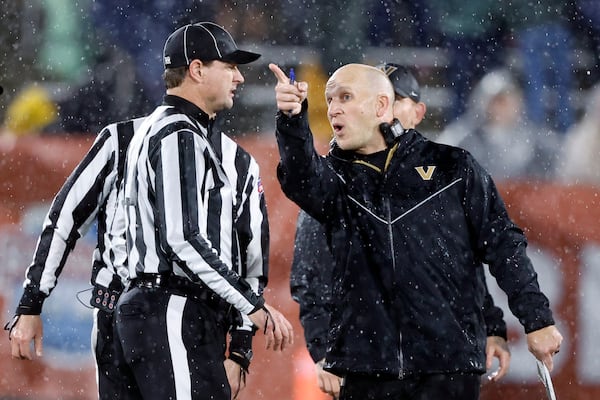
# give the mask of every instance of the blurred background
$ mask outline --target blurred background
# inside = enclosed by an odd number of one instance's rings
[[[257,62],[239,67],[246,81],[238,91],[235,106],[218,117],[218,127],[236,139],[256,157],[261,166],[272,230],[271,278],[266,297],[296,322],[296,345],[284,355],[264,354],[260,337],[244,399],[323,399],[316,386],[313,366],[305,349],[296,304],[291,300],[288,283],[297,209],[281,192],[274,174],[278,156],[274,140],[275,113],[274,78],[266,66],[271,62],[296,70],[297,79],[309,82],[310,121],[319,150],[326,151],[331,132],[325,116],[324,85],[329,75],[342,64],[394,62],[411,68],[421,85],[421,100],[427,104],[426,118],[417,128],[430,139],[466,147],[489,170],[501,188],[513,219],[526,229],[530,242],[529,250],[565,340],[553,374],[560,399],[600,399],[600,350],[595,341],[600,329],[600,230],[598,226],[600,189],[600,0],[414,0],[410,1],[350,0],[179,1],[155,0],[0,0],[0,290],[0,315],[6,321],[12,316],[45,214],[56,191],[87,150],[102,125],[148,113],[160,104],[163,94],[161,49],[168,34],[184,23],[211,20],[229,29],[239,46],[263,54]],[[0,399],[95,399],[93,363],[89,347],[91,311],[86,308],[93,232],[79,242],[55,291],[44,307],[46,355],[32,362],[11,361],[6,337],[0,341]],[[520,326],[510,313],[503,295],[489,279],[495,299],[505,310],[513,356],[511,372],[500,384],[484,384],[482,399],[542,399],[544,394]]]

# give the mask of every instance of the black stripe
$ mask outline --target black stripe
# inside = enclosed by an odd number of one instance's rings
[[[117,124],[118,153],[118,158],[117,177],[116,188],[120,187],[122,181],[124,176],[124,171],[126,159],[126,155],[128,147],[130,143],[134,133],[134,124],[132,120]]]

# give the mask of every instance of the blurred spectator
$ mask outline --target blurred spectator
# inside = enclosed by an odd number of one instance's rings
[[[215,1],[203,1],[187,0],[174,3],[157,0],[133,1],[93,1],[54,0],[28,6],[24,15],[31,19],[22,23],[34,25],[36,39],[45,38],[40,46],[38,65],[43,82],[21,90],[8,106],[12,114],[6,116],[5,125],[8,130],[14,133],[36,130],[44,133],[84,133],[95,132],[112,121],[129,119],[147,114],[161,102],[164,90],[162,78],[163,64],[161,59],[162,47],[166,38],[177,26],[214,17]],[[58,117],[50,118],[47,109],[57,110]],[[25,39],[25,45],[37,54],[37,50],[30,45],[32,41]],[[42,101],[47,108],[35,110]]]
[[[577,18],[573,21],[576,27],[576,32],[583,36],[584,43],[583,47],[591,50],[592,68],[591,67],[592,82],[597,82],[600,78],[600,1],[596,0],[577,0],[575,5]]]
[[[51,99],[47,91],[41,87],[34,84],[23,89],[14,99],[7,108],[4,126],[5,132],[16,136],[20,136],[32,133],[38,133],[44,128],[57,120],[58,116],[57,104]]]
[[[510,31],[515,40],[519,54],[519,58],[523,63],[522,68],[524,80],[525,102],[529,118],[538,125],[546,125],[561,133],[565,133],[574,121],[574,113],[572,104],[571,93],[574,88],[574,66],[571,58],[573,45],[573,39],[568,23],[567,3],[562,0],[546,0],[542,1],[518,0],[510,0],[511,9],[507,14]]]
[[[286,7],[287,1],[283,2],[279,0],[248,0],[241,2],[234,0],[220,0],[219,7],[215,7],[215,20],[226,28],[237,41],[274,42],[279,42],[285,35],[287,23],[279,12],[280,8]],[[304,14],[295,9],[296,17]],[[290,44],[285,38],[280,44]]]
[[[148,103],[137,83],[134,63],[128,54],[115,47],[104,49],[95,59],[87,80],[83,80],[79,83],[37,83],[26,86],[19,91],[9,104],[3,126],[13,134],[36,133],[88,133],[95,132],[111,121],[128,119],[146,114],[143,105]]]
[[[559,138],[554,132],[539,126],[528,119],[524,112],[523,96],[521,89],[510,73],[503,68],[491,72],[484,76],[474,89],[469,100],[469,107],[465,114],[445,129],[436,141],[461,147],[469,151],[497,181],[521,178],[552,179],[555,174],[557,154],[559,147]]]
[[[205,21],[214,21],[217,0],[182,0],[174,2],[161,0],[105,0],[93,2],[92,13],[94,28],[97,32],[98,46],[102,48],[109,49],[116,46],[128,53],[133,60],[136,78],[139,82],[140,89],[144,91],[142,98],[146,98],[149,103],[140,107],[145,113],[149,113],[161,102],[164,91],[164,86],[162,78],[163,64],[161,57],[163,45],[168,35],[178,27],[189,23]]]
[[[296,43],[313,47],[318,51],[321,64],[327,77],[340,66],[350,63],[362,62],[364,48],[367,44],[367,35],[368,27],[372,20],[369,7],[371,3],[366,0],[332,0],[325,2],[308,2],[301,0],[289,0],[281,10],[282,18],[285,23],[282,27],[290,38],[298,34],[302,39]]]
[[[30,81],[35,72],[31,58],[34,53],[24,53],[22,49],[23,36],[22,33],[25,29],[22,17],[25,6],[24,2],[18,1],[2,2],[2,22],[0,26],[0,84],[3,88],[3,92],[0,98],[0,120],[4,120],[4,116],[11,97],[20,86],[25,82]]]
[[[90,0],[83,0],[77,3],[71,0],[57,0],[39,1],[28,0],[21,2],[12,2],[3,9],[3,30],[7,31],[7,41],[2,40],[4,54],[1,63],[10,68],[2,68],[3,78],[8,77],[7,93],[3,97],[3,103],[6,102],[5,113],[2,114],[3,130],[9,134],[20,135],[39,132],[46,127],[58,121],[58,112],[59,106],[49,88],[59,85],[65,93],[70,87],[86,77],[87,66],[90,61],[83,15],[87,13]]]
[[[409,1],[387,0],[382,0],[373,3],[370,10],[371,22],[368,27],[369,31],[369,44],[373,46],[384,46],[391,47],[400,45],[414,47],[423,47],[434,46],[439,43],[434,25],[434,13],[431,9],[427,0],[413,0]]]
[[[504,49],[504,11],[501,4],[496,0],[479,0],[475,1],[453,0],[427,0],[431,11],[436,13],[435,19],[439,30],[440,40],[448,53],[449,61],[446,81],[451,90],[449,105],[447,115],[447,122],[451,122],[464,112],[466,101],[471,91],[473,83],[478,81],[487,70],[500,65],[500,58]]]
[[[34,7],[40,7],[40,32],[33,32],[33,36],[38,40],[42,39],[38,61],[44,67],[43,74],[52,80],[66,82],[75,82],[85,75],[90,60],[89,31],[86,19],[93,0],[47,0],[29,2]]]
[[[600,155],[600,84],[597,85],[588,91],[584,113],[580,121],[571,128],[565,138],[565,143],[563,147],[563,154],[562,163],[559,173],[559,178],[567,183],[600,185],[600,165],[598,162]]]
[[[77,85],[67,87],[49,88],[52,97],[58,106],[59,118],[55,123],[44,128],[42,133],[87,133],[98,132],[104,126],[111,122],[139,117],[148,113],[146,92],[141,89],[138,78],[140,73],[130,55],[117,47],[100,48],[90,71],[89,80],[84,81]]]

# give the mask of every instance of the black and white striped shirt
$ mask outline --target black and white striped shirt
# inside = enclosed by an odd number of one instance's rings
[[[165,105],[156,109],[136,133],[129,148],[124,191],[126,200],[127,236],[129,255],[129,272],[132,279],[142,273],[172,273],[195,282],[200,281],[244,314],[249,314],[265,303],[261,296],[268,272],[268,225],[265,202],[256,161],[231,139],[221,133],[211,131],[212,123],[207,114],[190,102],[179,97],[167,95]]]
[[[23,293],[17,309],[17,314],[40,314],[44,300],[51,292],[55,286],[69,254],[73,249],[78,239],[85,234],[94,221],[98,220],[97,244],[93,254],[93,261],[91,283],[107,287],[113,283],[120,283],[120,279],[114,266],[117,263],[123,265],[125,254],[116,254],[111,245],[111,224],[117,210],[118,187],[122,181],[126,151],[135,130],[141,125],[143,118],[110,124],[101,130],[90,149],[68,178],[55,197],[43,225],[43,229],[37,244],[32,263],[27,270]]]

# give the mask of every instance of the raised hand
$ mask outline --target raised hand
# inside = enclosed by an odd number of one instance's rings
[[[287,75],[281,69],[278,65],[272,63],[269,64],[269,68],[277,79],[277,84],[275,88],[277,106],[279,110],[287,112],[290,115],[296,115],[300,113],[302,103],[307,97],[308,84],[305,82],[291,82]]]

